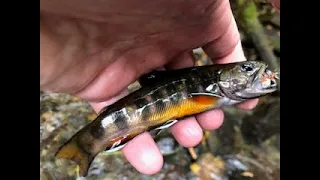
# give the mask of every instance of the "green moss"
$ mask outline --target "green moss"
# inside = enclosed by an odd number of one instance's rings
[[[256,21],[258,21],[258,15],[257,8],[255,4],[252,0],[238,0],[238,8],[239,6],[242,10],[243,8],[242,15],[243,17],[241,18],[245,21],[244,22],[246,25],[254,23]]]
[[[244,14],[244,15],[248,21],[252,21],[257,20],[258,16],[257,9],[254,3],[255,2],[250,1],[245,9]]]

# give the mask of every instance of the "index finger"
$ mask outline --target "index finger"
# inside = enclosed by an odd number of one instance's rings
[[[224,1],[224,4],[219,8],[224,9],[223,13],[216,23],[218,23],[219,27],[225,27],[221,29],[220,35],[203,47],[202,47],[205,52],[214,62],[219,64],[235,62],[243,61],[247,60],[246,59],[242,48],[240,36],[234,16],[233,16],[229,1]],[[241,104],[238,107],[244,110],[248,110],[253,108],[258,104],[258,99],[254,99]]]
[[[221,28],[219,33],[220,35],[204,46],[202,48],[209,57],[216,63],[227,63],[239,61],[245,61],[246,59],[243,52],[241,43],[240,36],[235,19],[234,19],[230,6],[229,1],[223,6],[228,6],[223,9],[227,9],[217,23],[220,27],[224,27],[222,28]],[[218,32],[213,32],[216,33]]]

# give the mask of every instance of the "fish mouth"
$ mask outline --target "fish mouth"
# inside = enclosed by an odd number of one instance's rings
[[[278,89],[278,85],[277,80],[279,79],[278,74],[277,72],[274,72],[270,70],[266,64],[263,64],[257,73],[253,81],[253,84],[256,86],[257,90],[262,91],[266,93],[270,93],[275,91]]]
[[[264,95],[272,93],[278,90],[278,86],[277,79],[279,79],[276,73],[272,71],[268,68],[267,64],[263,63],[262,63],[260,67],[252,77],[251,81],[248,82],[247,85],[246,89],[242,90],[243,91],[236,92],[237,97],[244,100],[249,99],[258,98],[264,96]]]

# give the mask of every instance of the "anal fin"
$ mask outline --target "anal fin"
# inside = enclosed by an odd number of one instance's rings
[[[114,145],[109,149],[104,151],[104,152],[109,153],[117,151],[122,149],[127,143],[123,143],[125,144],[122,144],[114,146]]]
[[[122,149],[128,142],[123,141],[128,137],[124,136],[123,137],[119,137],[114,140],[110,141],[112,142],[112,146],[107,148],[106,148],[104,152],[109,153],[117,151]]]

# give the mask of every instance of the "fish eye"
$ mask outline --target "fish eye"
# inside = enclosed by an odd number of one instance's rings
[[[246,63],[241,66],[241,70],[244,71],[248,72],[253,70],[253,65],[250,63]]]

